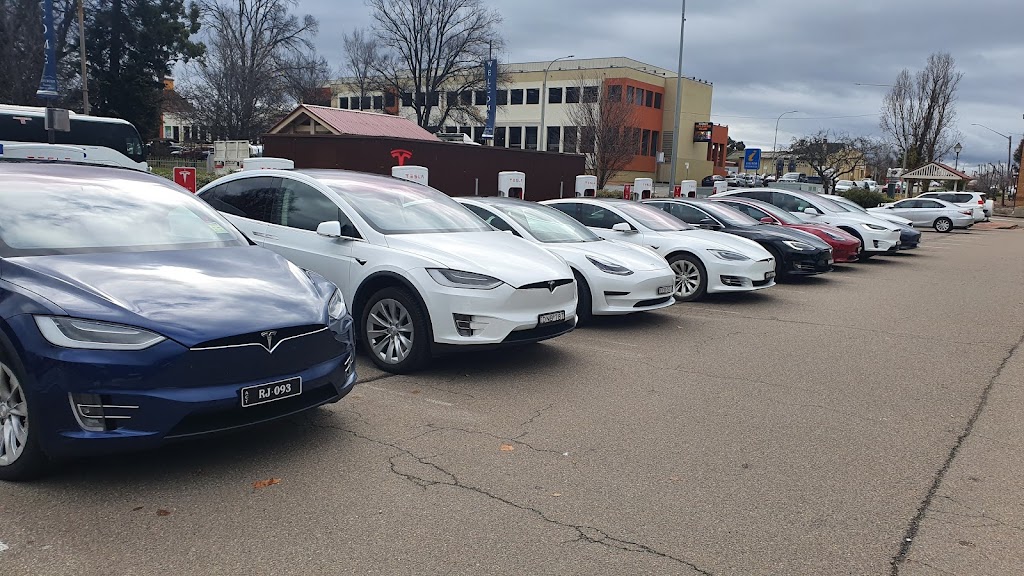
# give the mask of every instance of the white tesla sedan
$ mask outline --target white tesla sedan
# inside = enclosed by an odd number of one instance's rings
[[[356,324],[361,345],[381,369],[402,374],[423,366],[433,353],[448,346],[488,346],[536,342],[572,331],[576,322],[576,287],[571,269],[561,259],[533,243],[495,230],[449,197],[433,188],[393,178],[338,170],[249,170],[223,177],[204,187],[198,194],[258,244],[279,253],[301,267],[322,274],[341,288]]]
[[[775,284],[775,262],[771,254],[754,241],[725,233],[694,228],[666,212],[634,201],[590,198],[569,198],[542,202],[569,215],[603,238],[641,245],[652,249],[666,259],[675,274],[675,298],[681,301],[700,300],[706,293],[752,291],[769,287]]]
[[[658,309],[673,305],[674,274],[664,258],[650,250],[639,246],[602,239],[577,221],[557,209],[536,203],[513,198],[489,197],[464,197],[455,199],[496,228],[536,242],[567,261],[576,279],[579,303],[577,313],[582,322],[592,315],[616,315]]]

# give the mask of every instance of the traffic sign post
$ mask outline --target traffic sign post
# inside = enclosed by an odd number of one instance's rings
[[[196,185],[196,168],[192,167],[173,167],[173,176],[174,182],[185,188],[195,195],[197,190]]]
[[[756,171],[760,169],[761,165],[761,149],[749,148],[744,150],[744,170],[749,171],[751,170]]]

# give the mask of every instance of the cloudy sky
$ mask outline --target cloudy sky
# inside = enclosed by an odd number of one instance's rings
[[[887,87],[862,84],[891,84],[901,68],[920,69],[931,52],[950,51],[964,75],[959,91],[958,128],[962,136],[961,167],[1006,160],[1006,139],[971,123],[980,123],[1013,137],[1014,148],[1024,132],[1024,2],[1018,0],[786,0],[692,0],[687,3],[683,74],[714,82],[712,120],[730,126],[730,136],[751,146],[771,149],[777,115],[788,110],[799,110],[780,121],[778,137],[780,142],[824,128],[845,130],[857,135],[878,135],[878,113]],[[624,56],[674,70],[677,64],[681,1],[673,0],[483,0],[502,14],[507,51],[500,57],[506,62],[542,61],[574,53],[578,58]],[[360,0],[299,0],[299,10],[316,16],[321,22],[317,48],[337,66],[341,66],[341,33],[372,24],[370,13]]]

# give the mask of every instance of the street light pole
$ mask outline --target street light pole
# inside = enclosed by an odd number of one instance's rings
[[[670,165],[670,178],[669,185],[671,190],[675,185],[677,170],[677,164],[679,151],[680,133],[679,135],[682,98],[682,73],[684,41],[686,0],[682,0],[681,5],[681,15],[679,45],[677,73],[676,94],[674,116],[673,140],[672,149],[672,159]]]
[[[547,138],[545,122],[545,117],[546,103],[548,99],[547,90],[547,79],[550,68],[558,61],[574,57],[574,54],[553,59],[549,64],[544,71],[541,94],[541,107],[540,128],[538,137],[541,141],[540,150],[547,151]]]
[[[777,137],[779,124],[782,117],[788,114],[800,112],[797,110],[790,111],[784,112],[778,116],[775,129],[775,136],[773,142],[773,148],[772,161],[777,163]]]
[[[79,0],[78,5],[78,23],[79,33],[80,55],[82,72],[81,73],[82,88],[83,106],[83,112],[86,116],[90,114],[90,107],[88,89],[88,81],[84,21],[84,0]]]
[[[958,143],[954,146],[953,150],[954,150],[956,156],[955,161],[955,165],[954,169],[958,169],[958,158],[963,148],[963,146],[959,143]]]
[[[1005,206],[1005,198],[1009,191],[1010,184],[1009,177],[1012,155],[1012,136],[1003,134],[984,125],[976,123],[972,123],[971,126],[978,126],[988,130],[1007,139],[1008,143],[1007,154],[1007,161],[1006,182],[1004,186],[1003,194],[1001,194],[1001,206]]]

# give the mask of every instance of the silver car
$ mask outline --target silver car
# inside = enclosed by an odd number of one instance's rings
[[[939,232],[948,232],[955,228],[968,228],[973,226],[975,220],[971,208],[962,207],[942,200],[931,198],[911,198],[874,208],[868,209],[868,213],[890,214],[909,219],[916,226],[932,227]]]

